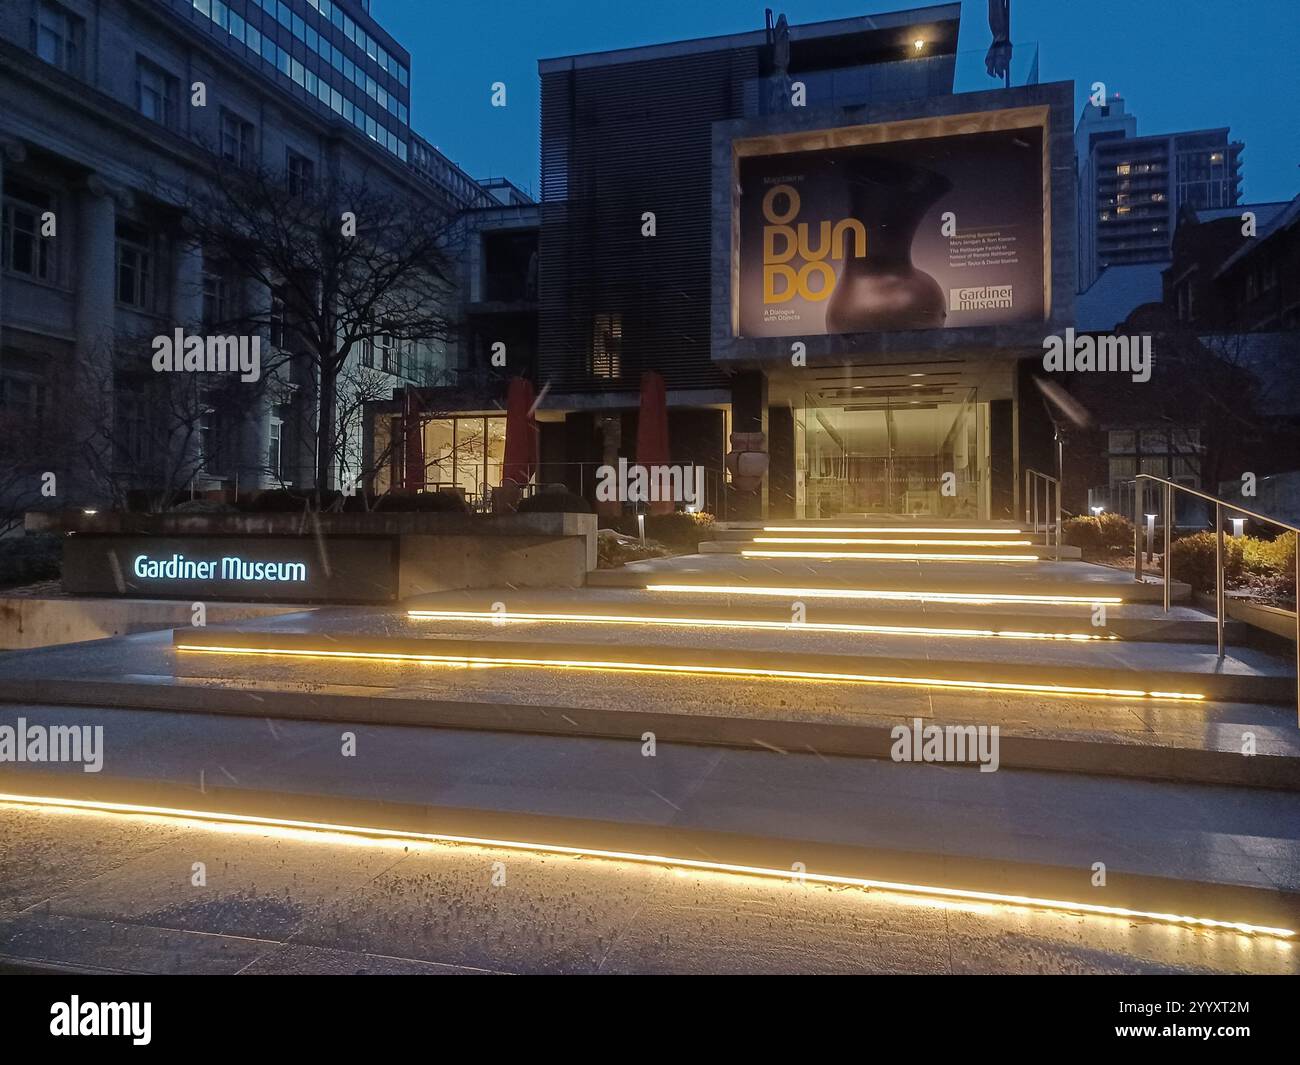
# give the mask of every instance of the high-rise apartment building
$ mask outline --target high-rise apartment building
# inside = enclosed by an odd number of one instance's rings
[[[1184,205],[1199,209],[1233,206],[1240,202],[1240,157],[1245,144],[1230,140],[1228,127],[1138,137],[1136,117],[1125,112],[1124,101],[1117,93],[1100,106],[1086,104],[1075,131],[1079,195],[1079,291],[1087,289],[1107,266],[1168,261],[1178,210]]]

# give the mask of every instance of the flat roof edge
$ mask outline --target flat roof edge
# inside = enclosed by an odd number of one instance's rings
[[[539,74],[682,56],[762,45],[767,41],[766,29],[731,34],[542,59],[538,61]],[[810,40],[875,30],[891,29],[919,23],[960,21],[961,3],[948,3],[842,19],[790,25],[791,41]]]

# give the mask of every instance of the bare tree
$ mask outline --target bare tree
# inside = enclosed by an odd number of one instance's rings
[[[345,465],[349,439],[340,430],[339,385],[347,367],[366,347],[450,344],[455,339],[454,278],[446,247],[456,216],[433,195],[364,172],[355,178],[333,173],[313,182],[272,169],[220,167],[185,191],[182,208],[188,233],[210,256],[228,265],[236,275],[257,282],[274,295],[265,308],[250,311],[250,323],[269,330],[273,342],[309,363],[315,395],[315,486],[318,496],[328,488],[332,471]]]
[[[240,422],[259,386],[250,393],[248,384],[221,373],[154,373],[150,362],[151,344],[145,337],[118,337],[111,358],[90,357],[79,361],[64,413],[75,434],[78,457],[95,482],[107,489],[116,508],[130,509],[134,493],[150,511],[163,511],[222,461],[223,455],[235,452]],[[100,402],[105,394],[114,394],[115,402],[110,405]]]

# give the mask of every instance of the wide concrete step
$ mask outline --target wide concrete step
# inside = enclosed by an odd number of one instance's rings
[[[1067,545],[1061,547],[1016,543],[1005,545],[983,541],[968,543],[953,540],[926,542],[891,540],[887,538],[829,537],[812,538],[763,534],[755,538],[705,541],[698,544],[699,553],[751,556],[824,558],[831,561],[840,558],[912,559],[935,560],[953,558],[1011,562],[1026,562],[1044,559],[1077,559],[1081,557],[1079,548]]]
[[[637,626],[788,629],[800,624],[812,630],[870,628],[899,632],[909,629],[941,635],[946,632],[997,633],[1016,639],[1018,635],[1129,639],[1157,642],[1215,642],[1217,629],[1214,618],[1201,609],[1173,605],[1167,615],[1159,604],[1137,603],[1111,605],[1099,618],[1089,604],[1018,604],[847,600],[815,598],[795,603],[754,596],[682,592],[651,593],[638,588],[587,588],[579,590],[496,589],[449,592],[403,601],[404,610],[486,621],[501,625],[530,625],[541,620],[556,624],[607,624],[611,639],[621,639],[620,630]],[[1232,645],[1247,642],[1251,630],[1238,622],[1228,622],[1224,632]]]
[[[410,661],[445,667],[465,665],[482,668],[592,669],[614,677],[659,672],[689,676],[750,676],[882,686],[896,684],[930,689],[994,691],[1030,698],[1070,694],[1148,698],[1171,702],[1222,699],[1282,704],[1295,698],[1296,679],[1288,662],[1245,649],[1219,659],[1214,648],[1126,643],[1101,644],[1046,641],[1031,647],[1011,640],[866,636],[844,634],[702,631],[684,642],[682,631],[639,627],[635,638],[611,642],[609,631],[595,626],[585,641],[568,629],[552,631],[555,638],[517,637],[480,627],[448,637],[271,631],[173,630],[174,647],[183,655],[212,654],[228,657],[305,658],[323,662]]]
[[[776,518],[747,521],[722,521],[715,524],[715,529],[756,530],[767,528],[786,528],[815,530],[831,528],[876,529],[903,534],[912,532],[936,530],[964,535],[987,531],[997,534],[1014,534],[1025,528],[1024,524],[1007,520],[950,519],[921,516],[912,517],[868,516],[850,516],[816,519],[788,519]]]
[[[1300,789],[1300,739],[1295,706],[1213,700],[1173,701],[1128,696],[1045,695],[742,675],[712,675],[534,667],[482,668],[409,659],[350,660],[324,657],[182,653],[174,650],[169,632],[0,657],[0,701],[18,706],[48,704],[255,717],[273,739],[278,735],[273,718],[638,739],[649,730],[663,741],[888,759],[893,728],[916,722],[999,727],[1004,766]],[[258,624],[261,629],[331,637],[334,648],[346,646],[361,617],[371,635],[420,630],[385,610],[326,609]],[[1242,757],[1247,736],[1255,749],[1254,757]],[[192,745],[188,731],[177,739]]]
[[[855,599],[870,591],[901,593],[915,599],[951,596],[984,597],[996,602],[1013,596],[1022,602],[1064,597],[1079,603],[1161,602],[1164,587],[1157,581],[1134,582],[1131,574],[1115,568],[1074,561],[1041,560],[1033,563],[843,559],[755,558],[729,554],[709,553],[650,560],[588,573],[588,586],[604,588],[651,588],[655,589],[708,588],[732,594],[770,595],[788,601],[804,592]],[[1190,598],[1190,586],[1174,580],[1170,597],[1177,602]]]
[[[260,818],[478,839],[609,854],[659,856],[765,869],[787,878],[791,869],[911,887],[912,900],[927,888],[968,891],[1266,926],[1284,933],[1299,928],[1297,796],[1272,791],[1222,789],[1213,801],[1197,787],[1053,774],[822,757],[820,752],[718,751],[661,741],[656,758],[640,757],[640,739],[599,740],[370,727],[357,728],[359,747],[384,773],[339,772],[336,728],[309,722],[282,723],[273,744],[262,720],[97,712],[108,733],[129,737],[128,750],[99,775],[29,766],[0,766],[0,783],[5,793],[66,803],[145,804],[207,818]],[[69,721],[68,713],[34,707],[30,715],[45,725]],[[1228,939],[1225,950],[1286,949],[1263,941]],[[1099,858],[1108,866],[1105,889],[1095,887],[1091,871]],[[1126,925],[1152,920],[1128,912]],[[1080,918],[1114,922],[1110,915]]]
[[[930,544],[982,543],[1005,544],[1043,543],[1046,533],[1015,529],[997,530],[990,528],[968,531],[927,527],[892,529],[881,526],[857,528],[846,526],[803,527],[763,525],[742,528],[715,525],[712,530],[714,540],[751,542],[759,538],[777,538],[816,541],[821,539]]]

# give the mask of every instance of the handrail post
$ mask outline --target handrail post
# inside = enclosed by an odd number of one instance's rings
[[[1141,521],[1140,517],[1143,504],[1143,483],[1140,476],[1135,480],[1134,497],[1134,517],[1133,522],[1135,531],[1134,538],[1134,552],[1135,556],[1134,569],[1134,579],[1138,582],[1142,582]]]
[[[1025,523],[1029,525],[1030,513],[1030,471],[1026,468],[1024,476],[1024,495]]]
[[[1055,516],[1056,526],[1056,560],[1060,560],[1061,555],[1062,539],[1061,499],[1062,483],[1058,478],[1056,486],[1056,512]]]
[[[1216,623],[1218,656],[1221,660],[1225,654],[1224,627],[1226,579],[1224,553],[1224,539],[1222,517],[1222,504],[1217,501],[1215,505],[1216,563]]]
[[[1171,609],[1171,541],[1173,494],[1172,485],[1166,484],[1164,488],[1164,519],[1163,523],[1164,541],[1164,549],[1162,563],[1164,590],[1164,610],[1167,615]]]
[[[1297,534],[1297,541],[1296,570],[1295,574],[1296,580],[1295,592],[1296,604],[1296,621],[1297,625],[1296,636],[1297,693],[1297,723],[1300,724],[1300,534]]]

